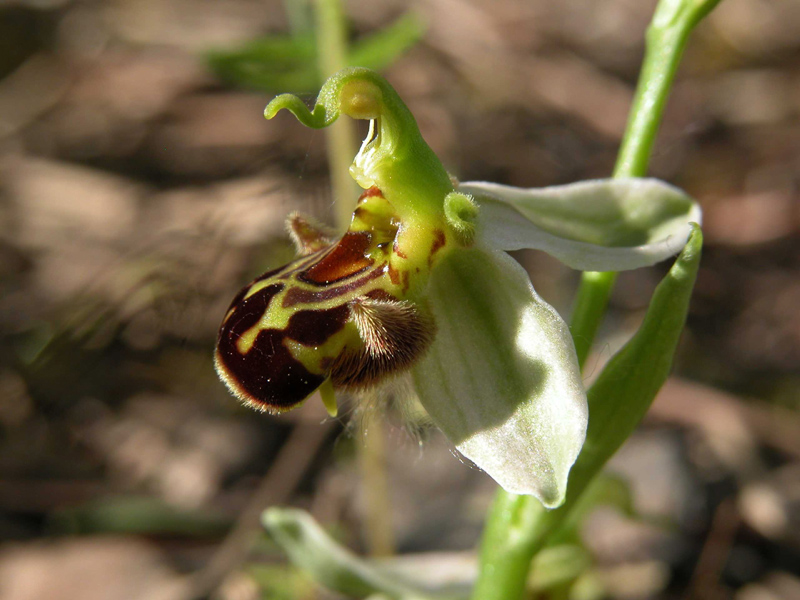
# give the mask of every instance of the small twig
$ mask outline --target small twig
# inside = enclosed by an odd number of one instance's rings
[[[711,528],[701,551],[689,589],[687,597],[691,600],[723,600],[728,597],[720,583],[720,579],[729,556],[741,519],[737,509],[735,500],[730,497],[724,500],[717,506],[712,519]]]
[[[260,530],[260,515],[266,507],[287,501],[336,423],[330,420],[320,423],[323,418],[320,403],[311,398],[303,408],[304,413],[281,448],[272,466],[260,483],[231,531],[204,568],[191,576],[183,600],[192,600],[205,597],[215,590],[226,576],[243,562]]]

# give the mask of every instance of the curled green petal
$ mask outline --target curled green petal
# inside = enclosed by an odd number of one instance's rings
[[[486,244],[506,250],[532,248],[544,250],[573,268],[588,271],[617,271],[649,266],[678,253],[689,238],[691,222],[700,222],[701,212],[697,203],[679,189],[657,180],[631,178],[587,181],[569,185],[532,189],[524,189],[490,183],[473,182],[460,184],[459,190],[473,195],[480,205],[479,236]]]
[[[432,272],[429,290],[430,304],[438,325],[438,333],[426,357],[412,371],[416,392],[429,415],[461,452],[511,493],[535,495],[548,508],[559,506],[564,500],[568,473],[579,452],[584,439],[587,417],[585,394],[568,327],[553,308],[537,297],[523,268],[505,253],[487,251],[477,247],[452,251]]]
[[[376,186],[387,197],[428,213],[441,212],[444,196],[454,190],[448,174],[420,134],[414,117],[389,83],[376,72],[361,67],[351,67],[343,70],[330,77],[323,86],[311,111],[298,96],[288,94],[280,95],[270,102],[265,111],[266,118],[271,118],[282,109],[290,110],[306,127],[321,128],[330,125],[342,114],[358,119],[371,120],[370,131],[350,169],[352,176],[365,190]]]

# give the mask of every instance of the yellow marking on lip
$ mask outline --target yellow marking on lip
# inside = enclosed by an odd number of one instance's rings
[[[275,279],[271,277],[269,278],[258,282],[251,286],[251,287],[242,299],[242,300],[246,300],[261,290],[275,283]]]
[[[247,354],[252,348],[258,335],[263,329],[260,325],[257,324],[241,335],[235,342],[237,351],[243,355]]]
[[[285,331],[293,312],[284,310],[276,309],[272,310],[268,307],[257,323],[242,334],[236,342],[237,349],[240,353],[245,354],[251,349],[259,333],[264,330],[271,329]],[[275,296],[278,297],[285,291]]]
[[[236,307],[233,307],[226,313],[221,325],[225,325],[229,318],[234,314]]]

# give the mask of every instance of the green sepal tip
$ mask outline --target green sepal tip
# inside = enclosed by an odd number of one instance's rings
[[[338,417],[338,406],[334,388],[330,378],[328,378],[319,388],[321,399],[326,410],[330,417]]]

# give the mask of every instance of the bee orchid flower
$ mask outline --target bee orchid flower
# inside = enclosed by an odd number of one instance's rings
[[[347,232],[338,239],[296,214],[289,218],[288,227],[301,255],[295,260],[254,280],[236,296],[223,320],[215,354],[217,372],[235,396],[247,404],[273,413],[295,408],[319,388],[330,410],[335,410],[334,390],[363,391],[401,374],[409,375],[422,406],[457,449],[511,493],[535,495],[546,507],[556,507],[564,501],[568,473],[583,445],[588,418],[586,395],[569,328],[556,311],[536,294],[525,270],[505,252],[528,247],[544,250],[573,268],[583,270],[625,270],[651,265],[680,251],[688,239],[691,222],[700,220],[698,205],[680,190],[653,179],[601,180],[540,189],[521,189],[493,183],[455,183],[420,135],[414,118],[390,85],[378,74],[358,67],[338,72],[325,83],[311,111],[296,95],[279,95],[265,109],[267,119],[286,108],[307,126],[321,129],[343,115],[370,121],[370,130],[349,171],[363,189]]]

